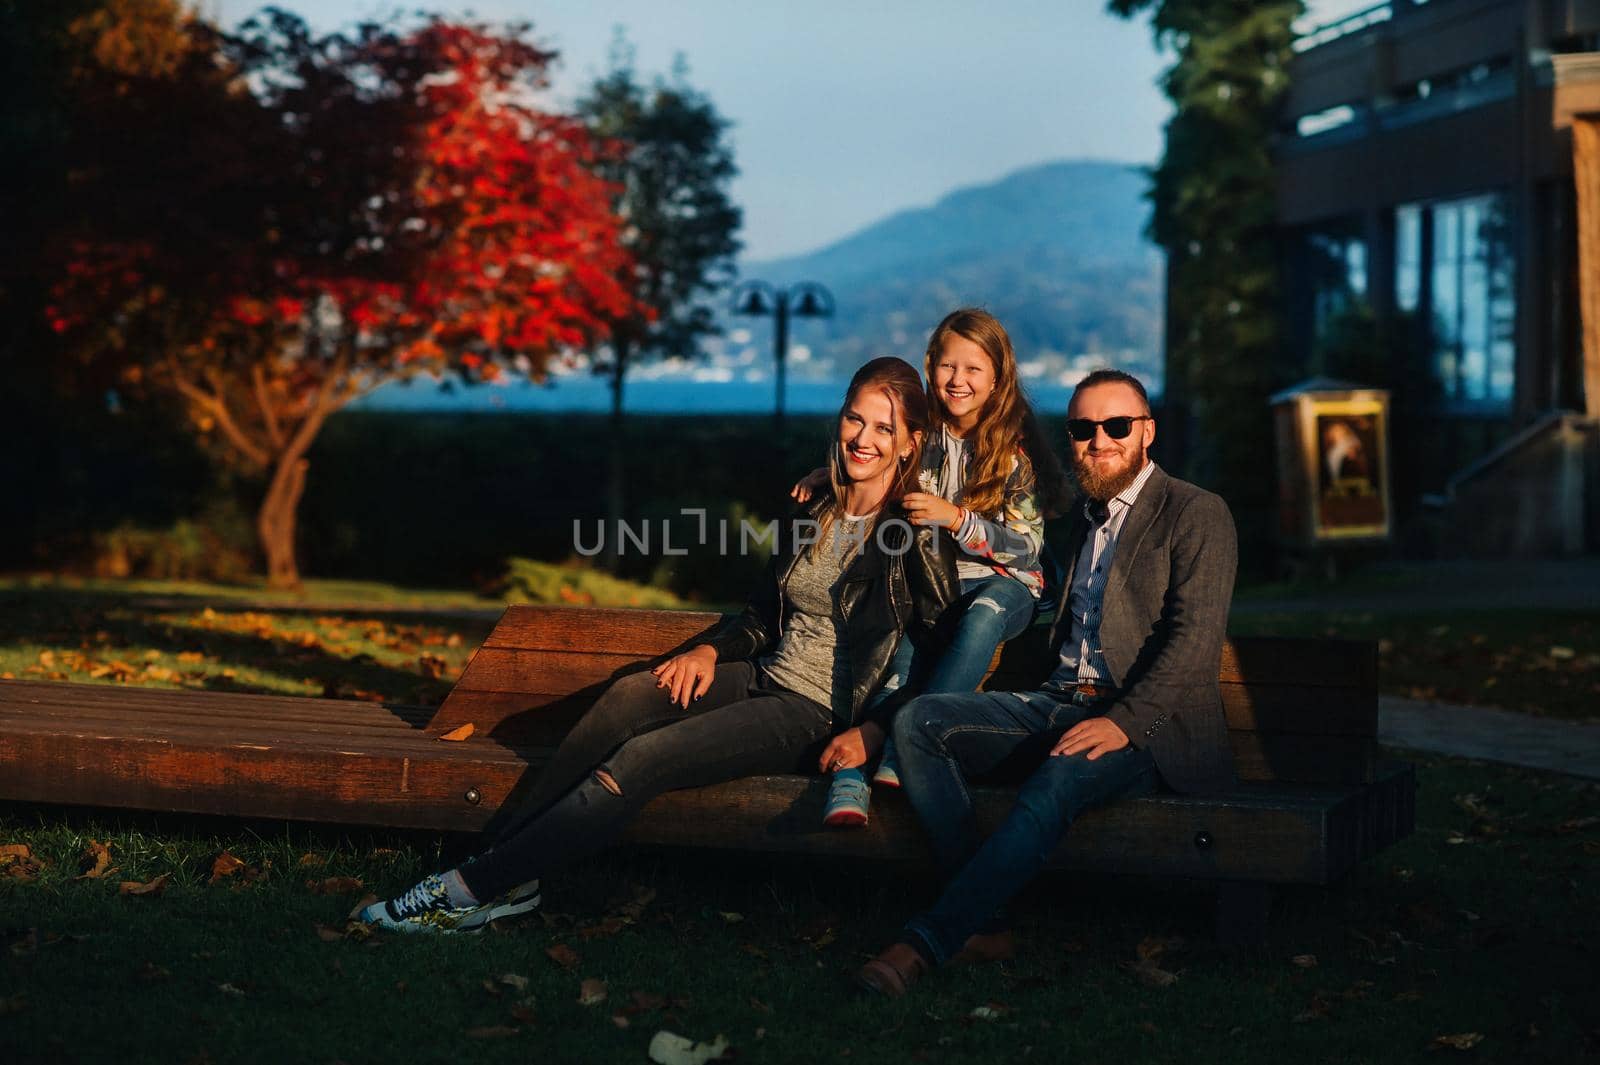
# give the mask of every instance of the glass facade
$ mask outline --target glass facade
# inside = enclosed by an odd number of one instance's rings
[[[1491,410],[1509,407],[1514,387],[1515,331],[1514,263],[1510,246],[1506,196],[1496,193],[1396,208],[1395,214],[1395,299],[1399,310],[1420,312],[1429,324],[1430,362],[1442,402],[1448,407]]]

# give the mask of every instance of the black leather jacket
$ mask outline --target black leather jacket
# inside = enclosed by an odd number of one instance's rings
[[[885,699],[864,716],[862,707],[885,680],[900,639],[907,634],[919,641],[931,639],[940,613],[960,595],[955,565],[958,549],[946,530],[909,524],[898,504],[887,505],[876,526],[843,574],[838,606],[845,618],[851,682],[851,726],[872,719],[885,728],[897,705]],[[705,641],[716,650],[719,662],[754,658],[777,646],[790,606],[785,587],[797,557],[790,520],[781,530],[768,575],[755,590],[743,612],[731,618]],[[832,496],[826,491],[796,512],[795,518],[817,520]]]

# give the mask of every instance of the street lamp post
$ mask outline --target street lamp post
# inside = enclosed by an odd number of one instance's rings
[[[789,317],[814,318],[831,317],[834,312],[834,300],[827,288],[816,282],[802,282],[786,287],[775,287],[758,279],[740,283],[733,291],[733,313],[737,315],[758,316],[772,315],[774,319],[774,353],[776,377],[775,419],[781,426],[784,415]]]

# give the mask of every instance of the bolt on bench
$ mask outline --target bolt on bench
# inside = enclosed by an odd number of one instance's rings
[[[714,613],[511,606],[474,657],[439,710],[363,702],[13,681],[0,683],[0,799],[457,831],[481,830],[525,790],[560,737],[610,682],[681,648],[721,621]],[[1171,876],[1215,882],[1219,888],[1218,933],[1227,942],[1261,939],[1274,886],[1333,883],[1362,859],[1413,831],[1415,778],[1411,766],[1378,764],[1376,647],[1353,641],[1257,638],[1228,642],[1219,676],[1241,784],[1232,795],[1209,797],[1158,794],[1095,811],[1078,821],[1051,862],[1053,868]],[[664,795],[648,804],[626,838],[654,844],[916,860],[928,858],[922,835],[903,796],[880,796],[866,829],[828,830],[820,824],[827,783],[819,776],[758,776]],[[1005,645],[985,685],[991,688],[1029,687],[1049,670],[1040,627]],[[992,825],[1010,808],[1009,788],[977,787],[980,822]],[[439,738],[468,723],[473,735],[459,742]]]

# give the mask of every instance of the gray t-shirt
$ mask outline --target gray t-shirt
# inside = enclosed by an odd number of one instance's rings
[[[836,716],[848,719],[851,715],[849,658],[845,624],[837,607],[840,578],[860,546],[867,519],[847,515],[831,523],[823,539],[807,551],[793,564],[786,587],[787,611],[786,623],[775,650],[758,663],[779,685],[831,708]]]

